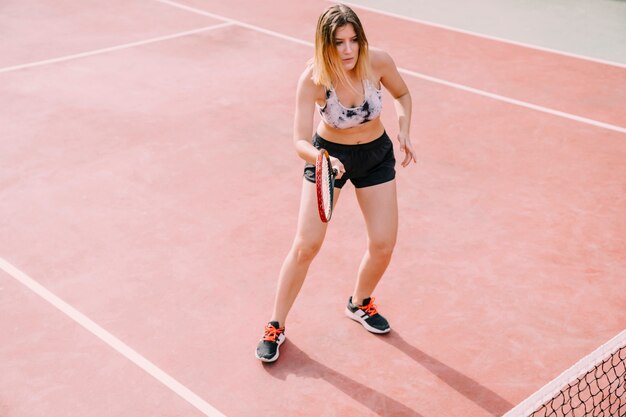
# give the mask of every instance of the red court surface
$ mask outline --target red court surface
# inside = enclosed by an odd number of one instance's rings
[[[290,315],[279,362],[263,366],[252,353],[272,309],[277,274],[294,234],[303,165],[290,145],[296,81],[311,52],[315,21],[328,2],[185,1],[25,2],[11,0],[1,5],[0,25],[6,29],[0,48],[0,126],[0,417],[143,416],[499,416],[626,327],[626,69],[471,36],[357,9],[372,45],[391,52],[413,96],[412,138],[419,155],[418,165],[397,169],[401,227],[393,261],[374,296],[394,329],[388,336],[376,337],[342,315],[365,245],[365,231],[351,185],[343,191],[323,248]],[[398,132],[388,94],[383,119],[391,137]]]

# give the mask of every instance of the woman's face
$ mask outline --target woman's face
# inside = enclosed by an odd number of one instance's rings
[[[335,33],[334,41],[339,56],[346,71],[352,70],[356,66],[357,58],[358,60],[359,48],[358,39],[352,24],[350,23],[338,28]]]

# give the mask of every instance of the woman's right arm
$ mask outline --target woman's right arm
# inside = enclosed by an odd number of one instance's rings
[[[296,105],[294,121],[294,134],[293,138],[296,151],[299,157],[310,163],[315,164],[318,152],[311,142],[311,137],[313,133],[314,114],[318,88],[311,79],[311,70],[308,69],[303,72],[298,82],[296,97]]]
[[[315,106],[321,87],[315,85],[311,79],[311,69],[306,69],[300,78],[298,83],[295,115],[294,122],[294,135],[293,139],[297,154],[308,163],[315,164],[319,151],[311,144],[311,137],[313,134],[313,129]],[[330,156],[331,166],[336,169],[338,173],[336,177],[338,180],[343,176],[345,169],[342,162],[335,157]]]

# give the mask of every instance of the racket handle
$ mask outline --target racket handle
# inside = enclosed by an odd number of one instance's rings
[[[334,176],[337,176],[338,174],[338,170],[337,168],[333,168],[332,171]]]

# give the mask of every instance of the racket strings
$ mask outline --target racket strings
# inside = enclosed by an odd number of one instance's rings
[[[316,190],[318,211],[322,222],[328,222],[332,214],[333,208],[334,180],[335,179],[329,156],[326,150],[320,149],[315,165],[316,173]]]
[[[331,167],[330,167],[327,159],[325,158],[323,162],[323,170],[322,168],[323,174],[322,176],[323,180],[323,207],[327,218],[332,208],[331,205],[332,204],[331,197]]]

